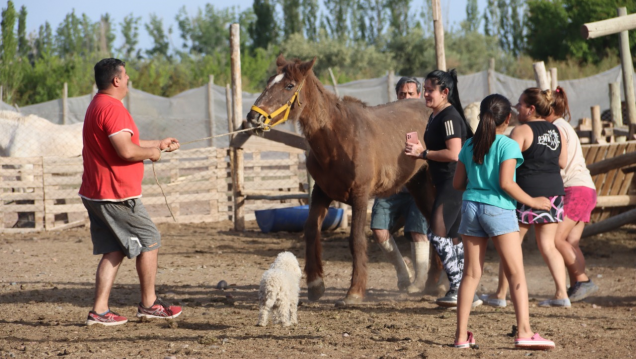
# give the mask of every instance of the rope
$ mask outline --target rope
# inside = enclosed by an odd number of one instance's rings
[[[180,143],[182,145],[189,144],[206,140],[213,138],[220,137],[242,132],[249,131],[256,129],[263,128],[263,126],[253,128],[234,131],[227,133],[203,138],[186,142]],[[177,222],[176,218],[168,202],[167,198],[163,189],[161,185],[158,180],[155,167],[155,162],[151,162],[152,164],[153,173],[156,183],[159,187],[161,191],[165,201],[167,207],[175,223]],[[167,148],[161,151],[161,153],[166,152]]]

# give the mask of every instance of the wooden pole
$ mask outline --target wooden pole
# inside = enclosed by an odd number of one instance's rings
[[[600,106],[596,105],[591,107],[592,123],[592,133],[591,144],[597,144],[606,143],[605,139],[602,136],[602,129],[603,131],[601,120]]]
[[[67,82],[64,82],[63,86],[62,101],[62,124],[65,125],[67,124],[68,116],[68,86]]]
[[[96,88],[96,84],[93,84],[91,94],[91,100],[95,97],[98,91],[97,86]]]
[[[4,86],[0,85],[0,102],[4,101],[3,100],[3,87]]]
[[[636,97],[634,91],[633,72],[634,72],[631,54],[630,52],[628,31],[626,30],[619,33],[620,52],[622,67],[625,98],[630,127],[629,134],[629,139],[632,139],[636,129]],[[618,16],[629,20],[632,17],[627,16],[627,12],[625,7],[621,7],[617,9]],[[636,23],[631,23],[632,28],[636,28]]]
[[[445,51],[444,42],[444,31],[442,21],[441,7],[440,0],[432,0],[432,7],[434,30],[435,43],[436,59],[437,69],[444,71],[446,71]]]
[[[332,70],[330,66],[328,69],[333,85],[334,91],[337,97],[340,98],[339,92],[337,86],[337,82]]]
[[[619,83],[618,82],[614,82],[609,84],[610,107],[612,119],[612,121],[615,127],[623,126],[622,113],[622,108]]]
[[[536,82],[538,87],[542,90],[550,89],[549,88],[549,83],[547,79],[544,61],[540,61],[533,64],[533,68]]]
[[[557,68],[550,68],[550,77],[551,81],[550,82],[550,86],[551,90],[555,91],[557,89],[558,85],[557,72]]]
[[[487,76],[488,86],[488,93],[490,94],[494,94],[495,92],[495,59],[490,57],[489,61],[488,78]]]
[[[234,131],[233,130],[233,125],[232,104],[232,98],[231,89],[229,84],[226,84],[226,108],[227,112],[228,132]],[[230,143],[233,138],[234,138],[234,134],[233,134],[229,136]]]
[[[395,97],[395,85],[394,87],[395,81],[395,75],[394,70],[389,70],[387,76],[387,89],[388,101],[386,102],[392,102],[396,100]]]
[[[241,73],[240,50],[240,25],[235,23],[230,25],[231,66],[232,88],[232,112],[233,118],[231,131],[240,128],[242,121],[242,92]],[[233,148],[234,156],[233,163],[234,181],[233,185],[234,199],[234,229],[237,231],[245,231],[244,207],[245,203],[245,197],[242,192],[244,178],[243,157],[243,149]]]
[[[618,215],[596,223],[586,226],[582,234],[582,238],[583,238],[606,232],[620,227],[626,224],[633,223],[636,219],[636,208]]]
[[[213,90],[214,76],[209,74],[209,81],[207,85],[207,92],[208,114],[210,129],[209,136],[212,137],[215,135],[215,130],[214,125],[215,121],[214,110],[214,94]],[[214,138],[211,138],[209,143],[210,147],[214,147]]]
[[[629,152],[591,164],[587,165],[588,170],[590,171],[590,175],[594,176],[600,174],[605,173],[611,170],[631,165],[636,164],[636,152]]]
[[[585,24],[581,26],[581,34],[584,39],[591,39],[621,32],[636,29],[636,14],[627,15],[626,12],[623,16],[619,13],[619,18],[614,18]]]
[[[126,96],[126,107],[129,113],[132,115],[131,98],[131,90],[133,89],[133,85],[132,81],[129,80],[128,83],[128,90],[129,90]]]
[[[232,85],[233,113],[233,128],[230,130],[233,131],[241,127],[242,121],[242,85],[241,70],[240,47],[240,25],[236,23],[230,25],[231,61]]]

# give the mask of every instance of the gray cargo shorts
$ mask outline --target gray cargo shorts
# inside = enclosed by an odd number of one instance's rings
[[[91,238],[93,243],[93,255],[104,254],[121,250],[129,258],[134,258],[141,253],[158,249],[161,245],[161,236],[157,228],[150,218],[140,199],[131,199],[119,202],[101,201],[93,201],[82,198],[83,203],[89,214]]]

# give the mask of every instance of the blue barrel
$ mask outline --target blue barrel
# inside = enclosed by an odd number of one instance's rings
[[[286,231],[289,232],[298,232],[302,231],[309,214],[309,205],[292,207],[262,210],[256,210],[255,213],[257,224],[263,233]],[[322,230],[324,231],[336,229],[342,219],[343,209],[337,208],[329,208],[327,215],[322,225]]]

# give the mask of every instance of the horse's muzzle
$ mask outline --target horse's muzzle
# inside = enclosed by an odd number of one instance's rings
[[[264,131],[263,128],[265,124],[265,117],[261,114],[255,111],[251,110],[247,115],[247,123],[246,121],[247,127],[245,128],[251,128],[253,129],[252,133],[259,136],[263,136]]]

